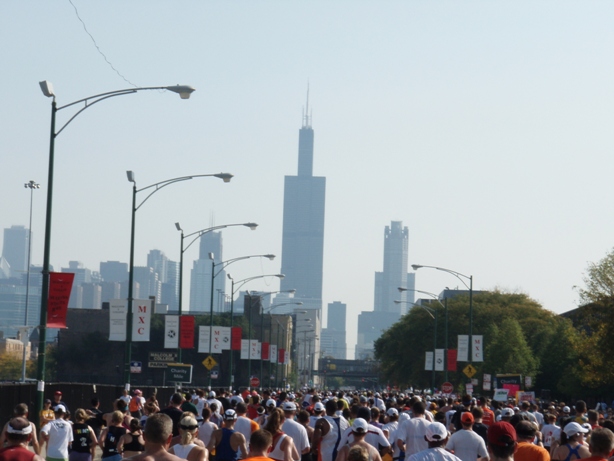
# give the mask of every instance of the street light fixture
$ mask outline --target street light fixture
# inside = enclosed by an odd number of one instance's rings
[[[210,232],[228,227],[241,226],[247,227],[251,230],[255,230],[258,226],[258,224],[252,222],[244,223],[221,225],[207,228],[185,235],[183,230],[179,222],[175,222],[176,229],[181,233],[180,246],[180,257],[179,280],[178,314],[180,318],[183,312],[182,308],[183,290],[183,255],[190,247],[194,243],[204,235]],[[184,240],[193,236],[196,236],[188,245],[184,247]],[[178,359],[180,363],[182,354],[181,347],[178,347]],[[213,282],[211,288],[212,292],[211,297],[213,300]]]
[[[26,375],[26,371],[27,353],[26,349],[29,341],[30,331],[28,324],[29,295],[31,264],[31,253],[32,221],[33,197],[33,189],[39,189],[41,185],[32,180],[24,184],[25,188],[30,189],[30,208],[29,219],[28,242],[27,269],[26,289],[25,306],[25,319],[24,328],[21,333],[22,337],[23,350],[22,359],[22,372],[21,381],[25,383]]]
[[[229,173],[207,174],[192,175],[173,178],[158,182],[139,189],[137,187],[134,171],[129,170],[126,172],[128,181],[133,183],[131,214],[131,227],[130,250],[128,300],[126,332],[126,341],[124,378],[126,384],[130,384],[130,366],[132,346],[132,315],[134,272],[135,231],[135,225],[136,213],[141,206],[155,193],[167,186],[175,183],[202,177],[214,177],[220,179],[227,184],[233,176]],[[136,203],[137,193],[144,191],[150,191],[148,195],[137,205]]]
[[[56,102],[56,97],[52,83],[46,80],[38,83],[44,95],[52,98],[49,155],[48,180],[46,207],[45,236],[44,243],[44,255],[42,271],[41,305],[40,314],[38,362],[37,367],[37,396],[35,414],[38,414],[43,407],[46,357],[46,331],[49,289],[50,256],[54,168],[54,154],[55,138],[82,112],[93,105],[108,98],[130,94],[145,90],[168,90],[179,94],[182,99],[187,99],[195,89],[187,85],[181,85],[158,87],[143,87],[112,91],[87,97],[59,107]],[[74,113],[70,119],[56,132],[56,112],[83,102],[84,107]]]
[[[422,268],[429,268],[449,273],[459,279],[464,286],[469,289],[469,341],[472,342],[473,320],[473,275],[465,275],[456,271],[440,267],[434,266],[423,265],[413,264],[411,267],[415,270]],[[469,359],[469,364],[472,364],[473,355],[471,352]],[[465,281],[465,279],[469,281],[469,285]]]

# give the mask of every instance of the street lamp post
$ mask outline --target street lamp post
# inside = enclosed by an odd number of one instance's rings
[[[288,305],[303,305],[303,302],[289,302],[285,303],[282,303],[270,306],[267,310],[270,316],[270,312],[276,308]],[[261,311],[261,316],[260,320],[261,326],[261,331],[260,333],[261,341],[264,342],[264,318],[265,310],[264,307]],[[263,364],[264,360],[261,356],[260,376],[261,386],[264,383],[263,378]],[[270,347],[270,335],[269,333],[269,349]],[[269,358],[269,365],[270,363],[270,356]],[[270,365],[269,368],[270,371]]]
[[[23,185],[24,187],[30,189],[30,208],[29,219],[28,242],[27,269],[26,284],[25,311],[25,318],[24,329],[22,332],[23,353],[22,358],[22,372],[21,381],[25,383],[26,375],[27,351],[26,351],[29,338],[30,329],[28,325],[29,295],[31,260],[31,248],[32,226],[33,193],[34,189],[39,189],[41,185],[32,180],[31,180]]]
[[[276,277],[282,279],[286,276],[283,274],[270,274],[268,275],[261,275],[249,277],[239,281],[233,281],[231,293],[232,300],[231,301],[231,311],[234,301],[234,296],[235,292],[239,290],[243,286],[247,283],[253,280],[261,278],[270,277]],[[251,302],[252,295],[248,293],[250,300],[248,322],[248,341],[251,341],[252,313]],[[248,351],[248,380],[252,379],[251,378],[251,342]],[[271,292],[264,294],[264,296],[272,294],[277,292]],[[287,292],[293,292],[296,290],[290,290]],[[251,386],[248,382],[248,390]],[[239,286],[234,287],[235,283]]]
[[[394,303],[399,304],[409,304],[413,306],[419,307],[425,310],[431,317],[434,321],[433,340],[433,356],[437,348],[437,328],[438,314],[437,310],[429,307],[414,303],[409,301],[405,301],[395,300]],[[434,393],[436,381],[436,376],[435,363],[433,359],[432,370],[432,381],[431,385],[432,393]],[[405,291],[402,290],[399,287],[399,291]],[[414,290],[420,292],[419,290]],[[444,366],[445,369],[445,363]]]
[[[208,174],[193,175],[173,178],[149,185],[138,190],[134,172],[130,170],[126,172],[128,181],[134,184],[133,185],[131,215],[131,230],[130,249],[129,272],[128,300],[126,334],[126,341],[124,379],[126,384],[130,384],[130,366],[132,346],[132,306],[134,299],[133,291],[134,277],[135,226],[136,218],[136,213],[141,206],[155,193],[167,186],[175,183],[202,177],[215,177],[223,180],[224,183],[229,183],[233,175],[228,173]],[[137,206],[136,202],[137,194],[143,191],[149,191],[149,193]]]
[[[469,290],[469,338],[470,344],[472,340],[473,322],[473,275],[466,275],[449,269],[433,266],[421,265],[415,264],[411,266],[415,270],[422,268],[429,268],[439,270],[453,275],[460,280],[463,285]],[[469,364],[472,364],[473,355],[471,352],[469,355]],[[465,282],[464,278],[469,281],[469,285]]]
[[[446,383],[448,380],[448,359],[447,355],[448,351],[448,314],[447,299],[448,298],[444,299],[444,303],[440,302],[439,296],[434,293],[420,290],[413,289],[409,289],[402,287],[398,287],[399,292],[411,291],[427,295],[431,297],[436,301],[444,308],[444,352],[444,379]]]
[[[54,149],[56,137],[80,114],[86,109],[99,102],[110,98],[134,93],[145,90],[168,90],[179,94],[182,99],[188,99],[191,93],[195,91],[193,87],[185,85],[133,88],[108,92],[87,97],[59,107],[56,102],[56,96],[51,82],[41,81],[39,85],[44,95],[52,98],[51,113],[48,178],[44,247],[44,254],[42,272],[41,302],[39,332],[39,341],[37,371],[37,396],[35,414],[39,413],[43,406],[46,357],[46,331],[49,288],[50,258],[52,211],[53,197],[54,162]],[[60,129],[56,132],[56,112],[83,102],[83,107],[75,113]]]
[[[180,223],[176,222],[175,225],[176,229],[181,232],[180,253],[179,284],[178,313],[180,319],[183,312],[182,308],[183,292],[183,255],[190,247],[194,243],[204,235],[210,232],[228,227],[241,226],[247,227],[251,230],[255,230],[258,226],[258,224],[252,222],[244,223],[221,225],[207,228],[185,235]],[[184,247],[184,240],[194,236],[196,236],[188,245]],[[182,355],[181,346],[178,349],[178,357],[180,364]],[[212,281],[212,294],[213,292],[213,279]]]
[[[239,261],[257,257],[262,258],[266,258],[270,260],[274,260],[276,256],[272,254],[254,255],[244,256],[235,258],[217,263],[215,263],[213,252],[208,254],[212,262],[211,292],[210,309],[210,334],[209,353],[212,354],[212,340],[213,332],[212,328],[213,324],[213,300],[214,280],[217,275],[228,266],[233,263]],[[230,359],[230,386],[232,386],[232,360],[233,356],[231,348]],[[231,299],[231,331],[233,324],[233,303]],[[231,297],[234,293],[234,280],[229,276],[232,282]],[[209,374],[209,388],[212,384],[211,372]],[[215,272],[216,266],[222,266],[217,273]],[[254,230],[255,226],[250,228]]]

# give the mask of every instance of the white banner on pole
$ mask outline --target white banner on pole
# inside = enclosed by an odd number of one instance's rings
[[[179,315],[165,315],[165,325],[164,348],[167,349],[177,349],[179,346]]]
[[[472,362],[483,362],[483,335],[472,335]]]
[[[435,371],[444,371],[444,349],[436,349],[435,352]]]
[[[261,343],[257,340],[250,340],[250,358],[253,360],[260,360],[261,358]]]
[[[231,336],[231,331],[230,327],[223,327],[213,326],[213,332],[212,345],[213,353],[220,353],[224,350],[230,350]]]
[[[110,322],[109,341],[126,341],[126,332],[127,310],[127,300],[123,299],[110,299],[109,316]]]
[[[458,362],[468,362],[468,353],[469,343],[468,345],[469,340],[468,335],[458,335],[457,361]]]
[[[210,341],[211,341],[210,337],[211,327],[209,326],[204,326],[200,325],[199,328],[198,349],[198,353],[210,353]]]
[[[149,342],[150,338],[150,329],[152,309],[152,300],[148,299],[141,300],[135,299],[132,304],[133,321],[132,338],[132,342]]]
[[[278,355],[277,349],[277,345],[270,345],[270,362],[273,363],[277,363],[277,359],[278,359],[277,355]]]
[[[287,350],[284,351],[283,363],[285,364],[289,363],[290,355],[289,351]]]
[[[425,370],[428,371],[432,371],[433,369],[433,352],[431,351],[427,351],[425,357]]]
[[[242,339],[241,342],[241,348],[240,359],[249,359],[249,345],[250,341],[247,339]]]

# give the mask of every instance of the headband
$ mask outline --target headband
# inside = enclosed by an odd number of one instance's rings
[[[12,434],[16,434],[27,435],[31,433],[32,433],[32,426],[29,424],[25,427],[21,429],[16,429],[12,427],[10,423],[7,427],[7,432]]]

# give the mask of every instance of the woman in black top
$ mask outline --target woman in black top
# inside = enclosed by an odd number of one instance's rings
[[[114,411],[111,416],[110,425],[101,432],[99,444],[103,451],[102,458],[106,461],[120,461],[122,457],[117,448],[120,439],[128,430],[122,426],[124,415],[121,411]]]
[[[144,444],[143,433],[138,420],[136,418],[130,421],[130,431],[121,437],[117,446],[118,451],[123,454],[123,458],[128,458],[141,453],[144,451]]]
[[[95,455],[96,446],[98,442],[93,429],[85,422],[90,418],[84,409],[78,408],[75,414],[75,422],[72,427],[73,433],[73,440],[69,457],[69,461],[92,461]]]

